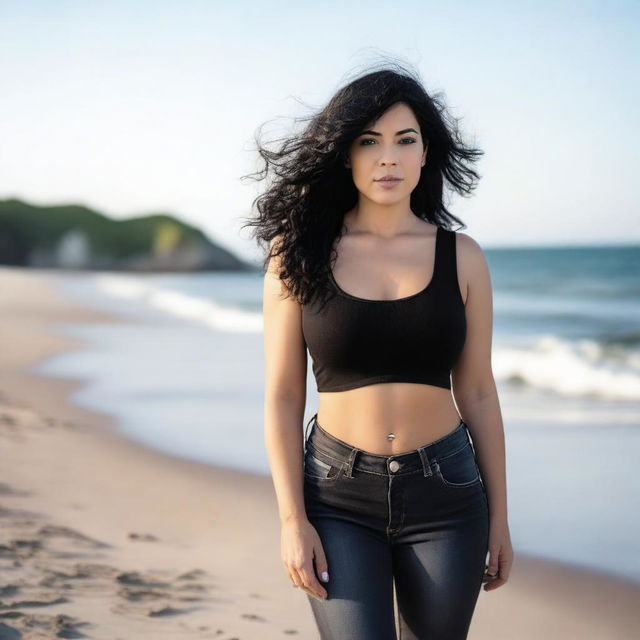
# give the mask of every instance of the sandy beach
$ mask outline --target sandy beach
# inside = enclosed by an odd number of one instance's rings
[[[275,495],[270,477],[229,470],[160,453],[119,436],[113,416],[89,411],[70,402],[67,396],[86,381],[52,378],[29,373],[29,368],[62,350],[83,348],[84,344],[54,333],[55,323],[124,322],[122,318],[86,307],[61,297],[45,271],[0,267],[0,638],[188,639],[267,640],[291,636],[310,640],[318,637],[305,593],[292,587],[280,561],[280,533]],[[636,638],[640,627],[640,585],[614,577],[517,553],[509,583],[494,592],[481,591],[469,637],[480,640],[579,639],[618,640]]]

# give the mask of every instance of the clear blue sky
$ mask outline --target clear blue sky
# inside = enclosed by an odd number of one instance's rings
[[[74,1],[25,2],[0,2],[1,37],[0,42],[0,198],[17,197],[36,203],[82,202],[117,218],[154,211],[172,211],[247,258],[256,258],[257,250],[239,225],[257,191],[256,184],[238,178],[257,167],[252,134],[261,123],[272,119],[286,127],[288,118],[322,106],[350,73],[388,54],[417,68],[430,91],[443,91],[452,114],[462,118],[463,132],[486,152],[478,167],[483,177],[472,199],[452,198],[452,210],[468,224],[466,231],[485,246],[623,241],[640,241],[639,195],[636,187],[639,158],[640,3],[616,1],[461,2],[379,1],[320,2]],[[274,123],[267,131],[282,133]]]

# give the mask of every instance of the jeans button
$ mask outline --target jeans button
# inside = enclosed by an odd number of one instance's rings
[[[389,467],[390,471],[395,472],[398,470],[400,465],[399,464],[396,460],[394,460],[390,462]]]

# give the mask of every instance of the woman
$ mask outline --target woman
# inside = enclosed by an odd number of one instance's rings
[[[442,102],[425,91],[417,77],[396,66],[366,73],[343,87],[301,133],[285,141],[278,153],[259,148],[262,156],[276,174],[271,188],[257,199],[256,235],[270,246],[264,282],[265,438],[282,524],[281,555],[290,583],[305,590],[322,639],[374,640],[396,638],[395,603],[401,639],[452,640],[466,638],[482,582],[487,592],[507,582],[513,556],[507,519],[504,433],[491,365],[492,295],[488,266],[479,245],[468,235],[447,229],[454,217],[443,204],[444,181],[461,194],[470,193],[479,175],[468,165],[483,152],[463,147],[454,121],[447,117]],[[307,437],[301,437],[306,395],[307,347],[311,356],[320,402]]]

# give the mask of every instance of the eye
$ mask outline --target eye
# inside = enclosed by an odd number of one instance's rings
[[[367,138],[362,140],[361,139],[360,146],[370,146],[365,143],[371,142],[373,143],[377,142],[373,139],[371,138]],[[416,143],[416,139],[410,137],[406,137],[401,139],[400,142],[408,141],[408,144],[412,144]]]

